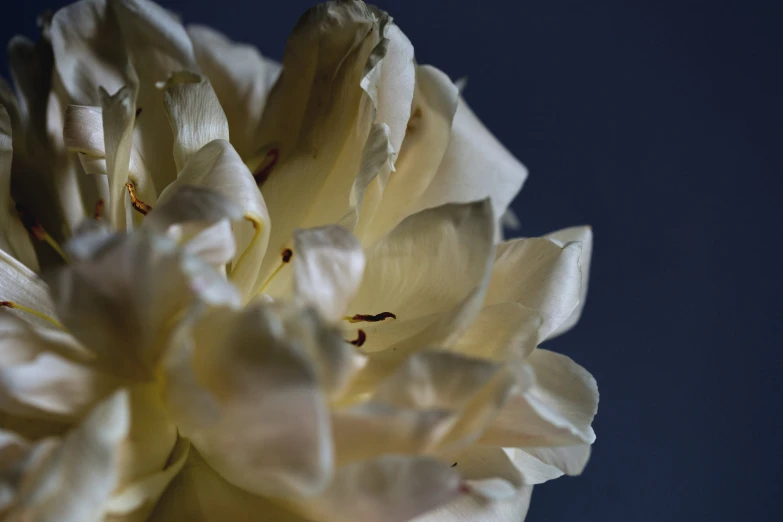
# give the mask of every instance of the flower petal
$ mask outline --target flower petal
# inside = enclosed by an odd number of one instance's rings
[[[462,495],[447,505],[417,518],[412,522],[519,522],[524,520],[528,510],[533,487],[524,484],[512,460],[501,449],[475,447],[470,449],[459,458],[454,469],[462,474],[470,488],[477,493],[469,495]],[[487,498],[477,492],[489,493],[495,491],[502,492],[503,498]]]
[[[544,238],[514,239],[497,246],[490,285],[487,294],[486,305],[504,302],[517,302],[539,313],[544,321],[539,334],[542,340],[546,338],[569,318],[579,304],[582,281],[580,262],[582,255],[582,247],[580,243],[568,243],[563,246],[552,240]]]
[[[31,239],[16,213],[14,204],[11,198],[11,169],[13,152],[11,123],[8,113],[4,107],[0,104],[0,249],[15,257],[32,270],[38,270],[39,266],[37,258]]]
[[[196,74],[188,72],[176,72],[165,83],[165,101],[167,112],[174,136],[174,157],[178,172],[182,170],[187,161],[206,144],[214,140],[229,140],[229,129],[226,116],[211,85],[208,80]]]
[[[484,126],[469,108],[464,100],[460,99],[453,122],[451,140],[436,174],[421,197],[414,206],[414,210],[428,208],[448,203],[472,201],[488,197],[491,199],[495,219],[499,220],[521,187],[527,177],[527,170]]]
[[[354,297],[360,285],[365,264],[364,254],[358,241],[351,233],[339,226],[332,225],[324,227],[294,231],[294,282],[293,286],[294,300],[313,307],[329,322],[340,322],[344,316],[349,304]]]
[[[118,462],[121,451],[121,445],[129,430],[129,414],[128,397],[126,391],[118,391],[97,406],[82,423],[42,458],[23,481],[9,516],[9,520],[31,520],[69,522],[98,522],[102,520],[109,497],[117,485],[118,473]]]
[[[579,304],[569,317],[554,330],[548,337],[551,338],[559,335],[569,330],[578,322],[585,304],[588,287],[589,274],[592,251],[593,236],[591,227],[587,226],[581,227],[573,227],[554,232],[546,235],[546,237],[555,241],[565,247],[567,244],[577,242],[581,244],[582,250],[579,260],[579,267],[581,278]]]
[[[527,448],[520,450],[534,458],[544,466],[552,467],[558,470],[557,477],[561,474],[572,475],[578,475],[582,473],[589,459],[591,452],[591,446],[587,444],[580,445],[544,448]],[[526,462],[519,464],[520,468],[526,469],[526,466],[531,466],[530,460],[526,460]],[[529,471],[525,471],[526,475],[530,475]]]
[[[125,67],[127,60],[122,39],[117,37],[120,33],[120,29],[115,20],[111,3],[104,0],[81,0],[58,10],[51,19],[50,34],[56,70],[71,100],[75,103],[87,105],[99,102],[99,86],[110,92],[115,92],[128,82]]]
[[[597,411],[598,393],[595,381],[589,373],[566,356],[538,348],[527,359],[536,377],[531,374],[520,375],[519,391],[513,394],[506,405],[488,427],[481,440],[485,444],[509,447],[533,448],[590,444],[596,439],[591,426],[592,420]]]
[[[498,303],[484,307],[476,318],[455,343],[451,350],[462,355],[497,361],[504,361],[523,360],[533,351],[540,341],[538,333],[543,324],[543,320],[540,314],[518,303]]]
[[[46,284],[34,273],[20,262],[0,249],[0,299],[22,305],[48,317],[55,317],[53,304],[49,296]],[[11,312],[17,314],[25,320],[34,325],[52,327],[51,323],[35,315],[17,310]]]
[[[312,518],[326,522],[340,522],[350,520],[371,520],[375,522],[403,522],[450,501],[459,494],[459,476],[446,465],[432,459],[398,456],[385,456],[374,460],[341,467],[327,489],[317,497],[305,499],[296,499],[296,508]]]
[[[374,215],[363,218],[359,228],[359,234],[365,244],[371,244],[386,234],[403,219],[414,212],[413,203],[421,196],[436,173],[449,144],[452,122],[457,106],[458,97],[457,88],[444,73],[430,66],[417,66],[415,71],[416,87],[412,102],[413,107],[405,132],[405,138],[398,150],[395,166],[395,171],[390,175],[377,210]]]
[[[183,434],[188,437],[210,465],[228,481],[254,494],[282,496],[312,494],[322,488],[331,475],[332,459],[328,412],[315,369],[299,349],[306,340],[316,340],[312,322],[276,312],[276,307],[261,304],[249,306],[241,312],[215,310],[196,323],[192,336],[185,329],[171,350],[166,365],[167,402]]]
[[[256,522],[260,520],[266,520],[278,522],[307,522],[306,520],[274,504],[268,500],[241,489],[222,478],[195,450],[191,449],[190,454],[182,470],[165,490],[160,501],[146,522]]]
[[[159,205],[164,204],[177,192],[186,186],[195,186],[211,190],[226,198],[241,212],[242,220],[234,224],[234,233],[238,250],[228,274],[241,293],[243,302],[247,302],[254,294],[253,289],[259,275],[259,267],[266,251],[270,232],[270,221],[265,202],[260,193],[251,174],[231,145],[226,140],[214,140],[192,155],[175,182],[168,186],[160,196]]]
[[[270,248],[278,252],[289,246],[293,230],[339,222],[349,209],[349,192],[360,167],[361,156],[375,115],[374,105],[362,85],[362,80],[386,51],[380,27],[389,20],[384,14],[380,18],[362,2],[352,0],[347,2],[331,2],[314,7],[305,13],[289,38],[281,75],[270,95],[263,117],[258,141],[262,152],[276,150],[275,164],[263,170],[262,191],[269,206],[269,213],[275,224],[270,237]],[[278,264],[277,260],[268,258],[261,267],[262,282],[272,273]],[[261,166],[266,156],[262,155],[250,163],[254,170]]]
[[[241,157],[246,160],[256,153],[261,143],[257,142],[261,117],[270,91],[280,72],[280,64],[262,56],[255,47],[233,42],[225,36],[206,26],[190,25],[187,30],[193,45],[198,64],[213,86],[218,99],[226,114],[230,135],[230,141]]]
[[[172,239],[154,235],[143,230],[133,234],[118,237],[88,259],[68,265],[52,277],[52,292],[60,319],[74,336],[97,355],[100,364],[113,373],[141,379],[149,378],[165,346],[177,318],[198,300],[237,305],[239,300],[235,290],[219,273],[201,260],[186,255]]]

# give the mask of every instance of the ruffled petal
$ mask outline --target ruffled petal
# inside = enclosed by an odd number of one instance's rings
[[[225,36],[206,26],[191,25],[187,27],[198,63],[202,71],[208,78],[227,117],[231,143],[244,160],[250,159],[262,144],[258,142],[259,128],[263,111],[270,91],[280,72],[280,64],[262,56],[255,47],[233,42]]]
[[[548,337],[551,338],[559,335],[571,329],[578,321],[584,308],[588,287],[590,264],[592,253],[593,234],[590,226],[583,226],[581,227],[573,227],[554,232],[544,236],[555,241],[565,247],[568,243],[577,243],[581,244],[582,251],[579,260],[579,269],[581,277],[579,303],[570,316],[553,331]]]
[[[144,522],[256,522],[260,520],[266,520],[278,522],[309,522],[304,519],[262,497],[256,496],[232,484],[219,475],[195,450],[191,449],[190,454],[182,470],[165,490],[160,501],[149,518]]]
[[[306,305],[312,306],[328,321],[337,323],[342,320],[361,283],[365,260],[361,246],[356,238],[348,231],[338,226],[333,225],[319,228],[298,230],[294,232],[294,254],[293,258],[294,280],[293,288],[294,300]]]
[[[468,356],[497,361],[522,361],[534,350],[541,340],[538,333],[543,325],[543,320],[540,314],[518,303],[498,303],[484,307],[471,324],[459,338],[451,349],[455,352]]]
[[[458,97],[457,88],[444,73],[430,66],[418,66],[415,71],[416,87],[412,102],[412,110],[405,132],[405,136],[394,165],[395,169],[385,184],[382,197],[374,214],[362,217],[358,232],[365,244],[372,244],[387,233],[407,216],[415,212],[413,205],[423,193],[437,171],[449,144],[452,122],[457,107]]]
[[[374,104],[363,87],[362,80],[386,51],[381,28],[388,20],[385,15],[376,16],[363,2],[353,0],[321,4],[305,13],[289,38],[283,61],[283,70],[269,97],[258,138],[260,155],[250,163],[258,178],[274,224],[269,247],[278,252],[290,246],[293,230],[338,222],[347,212],[350,204],[348,194],[359,170],[362,152],[375,116]],[[261,271],[264,281],[277,267],[277,259],[266,259]],[[268,164],[267,154],[274,159]]]
[[[65,436],[61,442],[52,443],[45,441],[40,444],[49,446],[35,458],[35,465],[25,472],[6,520],[31,520],[69,522],[100,522],[103,518],[108,500],[118,483],[120,456],[122,452],[122,444],[129,432],[129,406],[127,392],[119,390],[97,406],[78,427]]]
[[[586,370],[564,355],[537,348],[528,359],[532,371],[518,372],[518,389],[498,415],[489,425],[481,440],[485,444],[509,447],[532,448],[593,444],[595,437],[591,424],[597,411],[598,401],[598,390],[594,379]]]
[[[318,326],[304,317],[300,321],[294,310],[279,309],[276,305],[250,305],[242,312],[215,310],[199,321],[191,334],[184,329],[171,350],[166,362],[167,401],[181,431],[220,475],[233,484],[255,494],[280,496],[311,495],[324,487],[332,472],[331,438],[327,405],[320,388],[317,370],[300,347],[309,343],[327,344],[323,331],[318,336],[312,329]]]
[[[527,169],[491,134],[470,109],[461,98],[453,122],[450,143],[436,174],[412,210],[428,208],[454,202],[466,202],[489,197],[492,203],[495,219],[499,220],[522,186],[527,176]]]
[[[400,456],[385,456],[374,460],[347,465],[340,468],[327,489],[319,496],[307,499],[296,499],[294,507],[310,518],[326,522],[341,522],[349,520],[371,520],[375,522],[404,522],[434,508],[447,503],[460,494],[460,482],[458,476],[449,466],[432,459]]]
[[[98,364],[115,374],[144,379],[150,377],[178,318],[198,301],[238,305],[240,299],[235,290],[218,272],[198,258],[187,256],[172,239],[142,231],[133,234],[112,236],[88,258],[68,265],[52,276],[52,292],[61,321],[73,335],[98,357]]]
[[[539,313],[544,321],[539,331],[541,340],[545,339],[572,315],[579,304],[582,284],[580,261],[583,254],[581,243],[573,242],[562,245],[552,240],[544,238],[515,239],[497,245],[491,279],[486,300],[487,305],[505,302],[516,302]]]
[[[234,232],[237,248],[237,252],[229,271],[229,277],[241,293],[243,302],[247,302],[254,294],[253,289],[258,279],[260,265],[266,251],[270,232],[270,221],[265,202],[256,186],[254,179],[234,149],[227,141],[218,139],[210,142],[190,157],[175,182],[168,186],[160,196],[159,205],[164,204],[176,193],[184,187],[193,186],[212,190],[227,199],[241,214],[241,219],[234,223]],[[226,218],[235,215],[233,211]]]

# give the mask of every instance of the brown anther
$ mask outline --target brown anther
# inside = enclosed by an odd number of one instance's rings
[[[286,264],[290,262],[292,258],[293,254],[293,251],[289,248],[287,248],[282,251],[281,255],[282,259],[282,262]]]
[[[105,207],[105,203],[103,199],[101,198],[95,203],[94,218],[97,220],[101,220],[103,216],[103,214]]]
[[[258,186],[261,186],[267,180],[278,160],[280,152],[278,148],[274,148],[268,151],[260,167],[253,175]]]
[[[0,307],[15,308],[15,306],[13,302],[9,301],[0,301]]]
[[[455,462],[450,466],[453,468],[457,466],[457,462]]]
[[[468,483],[464,482],[460,482],[459,486],[458,487],[458,492],[461,494],[468,494],[472,493],[472,489]]]
[[[142,112],[142,108],[140,107],[138,107],[135,112],[135,117],[138,118]]]
[[[131,203],[134,209],[135,210],[143,215],[147,215],[152,209],[152,207],[137,198],[135,191],[134,183],[130,181],[125,184],[131,200]]]
[[[345,318],[349,323],[365,322],[378,322],[383,321],[388,318],[396,319],[396,315],[390,312],[383,312],[375,315],[369,314],[357,314],[353,316]]]
[[[367,337],[365,332],[363,330],[359,329],[358,331],[357,329],[357,337],[355,340],[349,341],[350,343],[351,344],[355,346],[360,347],[365,343]]]

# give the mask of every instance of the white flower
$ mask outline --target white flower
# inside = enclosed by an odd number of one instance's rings
[[[0,296],[6,309],[0,315],[0,506],[8,520],[115,521],[374,520],[521,520],[534,485],[564,474],[579,474],[588,460],[598,397],[593,377],[570,359],[537,346],[574,325],[585,300],[592,237],[588,227],[563,230],[546,237],[499,242],[499,222],[528,173],[480,124],[445,73],[415,63],[411,43],[386,14],[357,0],[334,1],[308,10],[293,31],[281,67],[205,27],[183,28],[173,16],[147,0],[84,0],[56,12],[36,45],[16,39],[11,46],[17,95],[0,89],[0,213]],[[51,265],[57,250],[68,263],[38,279],[34,271]],[[12,175],[22,215],[10,198]]]

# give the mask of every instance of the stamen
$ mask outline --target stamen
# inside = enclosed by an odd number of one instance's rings
[[[351,323],[366,322],[378,322],[383,321],[388,318],[396,319],[396,315],[390,312],[384,312],[374,315],[358,314],[351,316],[345,316],[343,319]]]
[[[135,112],[135,118],[138,118],[142,112],[142,108],[140,107],[138,107]]]
[[[105,211],[105,203],[103,199],[102,198],[97,201],[95,205],[94,218],[99,221],[102,220],[104,209]]]
[[[264,292],[264,291],[271,282],[280,272],[291,260],[293,256],[293,251],[289,248],[285,248],[281,253],[281,258],[282,262],[275,270],[267,279],[263,284],[258,292],[259,294]]]
[[[261,186],[268,178],[273,168],[276,164],[279,158],[279,148],[274,148],[268,151],[261,165],[254,175],[254,179],[256,180],[258,186]]]
[[[458,492],[461,494],[468,494],[472,493],[472,489],[468,483],[466,482],[460,482],[459,486],[458,487]]]
[[[357,337],[355,340],[347,341],[351,344],[355,346],[360,347],[366,342],[366,338],[367,338],[366,334],[363,330],[359,329],[358,331],[357,329]]]
[[[38,240],[46,242],[51,248],[55,250],[66,263],[70,261],[69,260],[66,254],[59,244],[27,210],[21,205],[17,203],[16,210],[23,225],[28,232],[30,234]]]
[[[17,309],[21,311],[29,313],[47,321],[59,328],[65,329],[63,325],[54,319],[42,313],[30,308],[11,301],[0,301],[0,307],[4,307],[12,309]]]
[[[135,187],[132,181],[128,181],[126,185],[131,201],[131,203],[134,209],[141,214],[146,216],[152,209],[152,207],[137,198],[135,191]]]

